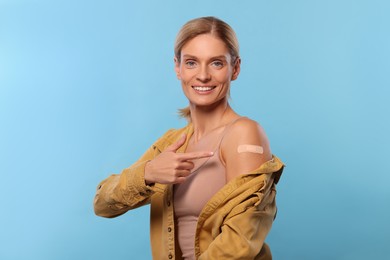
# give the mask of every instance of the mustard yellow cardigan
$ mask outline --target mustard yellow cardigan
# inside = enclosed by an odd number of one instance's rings
[[[283,163],[275,156],[271,160],[265,163],[255,170],[246,174],[237,177],[228,183],[208,201],[201,213],[198,220],[195,238],[195,255],[198,260],[215,259],[221,260],[228,259],[272,259],[270,248],[264,243],[266,236],[270,230],[276,214],[276,205],[275,200],[276,192],[275,185],[279,179],[284,167]],[[124,169],[121,174],[113,174],[99,184],[94,201],[94,208],[97,215],[104,217],[116,217],[130,210],[151,203],[150,228],[151,243],[153,259],[182,259],[175,236],[175,232],[172,185],[155,184],[151,186],[145,185],[144,174],[145,164],[174,143],[186,132],[188,139],[193,133],[192,125],[190,124],[183,128],[176,130],[170,130],[154,143],[138,161],[128,168]],[[186,143],[177,152],[184,152],[188,143]]]

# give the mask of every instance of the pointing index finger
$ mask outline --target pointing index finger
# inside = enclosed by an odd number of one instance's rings
[[[207,158],[213,156],[214,154],[213,152],[205,151],[201,152],[197,152],[183,153],[181,156],[181,158],[183,161],[190,160],[205,158]]]

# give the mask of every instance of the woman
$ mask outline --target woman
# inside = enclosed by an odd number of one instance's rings
[[[240,61],[238,43],[233,29],[224,22],[214,17],[204,17],[188,21],[179,32],[176,40],[174,61],[176,74],[181,83],[183,91],[189,102],[189,107],[179,111],[188,121],[188,125],[182,129],[170,130],[154,143],[138,161],[118,175],[112,175],[99,185],[94,203],[96,215],[107,217],[115,217],[140,206],[151,203],[151,239],[153,259],[271,259],[271,253],[264,241],[276,214],[275,195],[275,186],[283,170],[283,164],[279,159],[272,155],[266,135],[258,123],[248,118],[239,116],[230,106],[228,102],[231,81],[235,80],[240,72]]]

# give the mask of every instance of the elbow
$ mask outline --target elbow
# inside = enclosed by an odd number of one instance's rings
[[[107,209],[102,208],[98,207],[94,206],[94,211],[95,215],[100,217],[107,218],[114,218],[122,214],[124,213],[119,213],[119,215],[116,211],[115,213],[110,210],[109,208]]]
[[[96,216],[107,218],[112,218],[116,216],[118,214],[113,214],[113,210],[111,209],[110,205],[104,197],[105,192],[101,193],[102,184],[99,184],[98,188],[97,186],[97,191],[94,198],[93,203],[94,212]]]
[[[97,195],[94,200],[93,207],[94,205],[94,212],[96,216],[107,218],[114,218],[125,213],[126,211],[125,209],[119,210],[114,208],[104,201],[100,200],[98,195]]]
[[[107,218],[113,218],[119,215],[117,214],[113,214],[111,213],[100,209],[94,208],[94,211],[95,215],[100,217]]]
[[[109,211],[109,207],[107,203],[102,203],[101,199],[100,199],[98,194],[97,194],[94,199],[93,206],[95,215],[102,217],[108,218],[112,218],[112,214],[109,214],[110,210]]]
[[[96,206],[98,205],[94,203],[94,211],[95,215],[101,217],[110,218],[110,215],[106,213],[108,212],[102,208],[98,206]]]
[[[93,206],[95,215],[102,217],[109,218],[112,216],[109,213],[108,215],[107,205],[106,207],[101,203],[97,195],[94,200]]]

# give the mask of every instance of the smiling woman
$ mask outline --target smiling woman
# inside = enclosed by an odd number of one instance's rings
[[[178,79],[181,79],[183,91],[190,103],[190,111],[196,109],[197,107],[201,108],[214,103],[215,104],[222,102],[226,104],[227,99],[231,81],[236,79],[240,70],[240,61],[239,57],[235,58],[234,63],[228,49],[223,41],[211,34],[203,34],[192,39],[183,46],[180,57],[175,57],[175,68]]]
[[[189,21],[181,29],[176,40],[175,49],[175,71],[189,104],[188,108],[181,110],[181,114],[188,119],[188,125],[182,129],[170,130],[152,145],[139,160],[120,174],[112,175],[99,184],[95,198],[94,205],[96,214],[105,217],[116,217],[130,210],[151,203],[151,238],[153,259],[272,259],[270,249],[264,242],[276,214],[275,187],[285,166],[271,151],[265,132],[257,122],[237,114],[228,103],[231,82],[237,78],[240,72],[240,62],[238,43],[234,32],[228,24],[214,17],[204,17]]]

